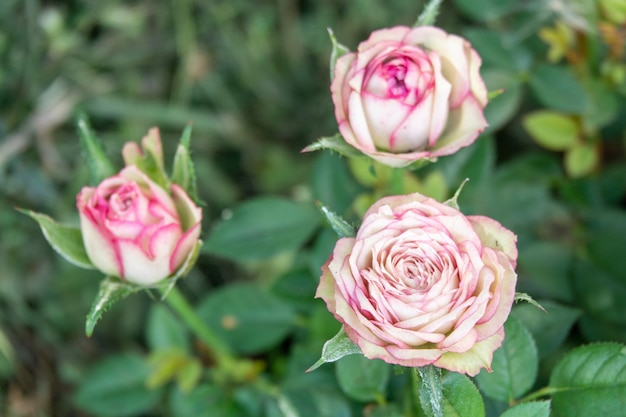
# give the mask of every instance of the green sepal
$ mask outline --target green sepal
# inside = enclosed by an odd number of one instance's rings
[[[190,141],[192,129],[192,125],[188,125],[183,132],[174,158],[172,173],[171,178],[172,182],[181,186],[192,199],[197,202],[198,201],[197,188],[197,184],[195,170],[190,153]]]
[[[319,138],[317,141],[304,148],[301,152],[309,152],[327,149],[334,151],[346,157],[365,157],[365,155],[347,143],[339,133],[338,133],[333,136]]]
[[[96,324],[106,310],[107,310],[116,302],[138,291],[146,288],[135,284],[123,282],[119,278],[107,277],[101,281],[99,289],[86,319],[85,332],[88,337],[91,337]]]
[[[488,101],[490,101],[495,98],[499,96],[505,92],[505,90],[504,88],[500,88],[500,89],[493,90],[488,92],[488,96],[487,97]]]
[[[334,78],[334,70],[336,62],[340,57],[350,52],[349,48],[339,43],[336,38],[331,28],[327,28],[329,36],[333,46],[330,58],[330,80],[332,81]]]
[[[98,185],[102,180],[115,175],[116,171],[113,165],[108,158],[105,153],[101,143],[93,131],[86,116],[80,115],[77,121],[77,127],[81,145],[90,175],[91,185]]]
[[[545,312],[547,312],[543,306],[532,298],[529,294],[525,293],[517,292],[515,293],[514,302],[516,303],[519,301],[524,301],[529,303],[536,307]]]
[[[467,177],[460,185],[453,196],[453,197],[443,203],[444,204],[457,210],[461,210],[460,209],[458,202],[458,197],[459,197],[462,190],[465,185],[469,180]]]
[[[325,363],[334,362],[342,358],[342,357],[354,354],[362,354],[361,350],[355,343],[350,340],[342,327],[336,335],[325,343],[322,349],[322,354],[320,359],[305,371],[308,372],[315,370]]]
[[[428,26],[433,25],[437,17],[442,0],[431,0],[425,5],[423,10],[414,25],[414,27],[423,26]]]
[[[354,237],[356,234],[354,227],[351,225],[340,216],[330,210],[325,206],[319,202],[315,202],[317,206],[324,215],[332,228],[341,238],[346,237]]]
[[[203,243],[202,240],[198,240],[196,244],[183,263],[171,276],[157,284],[161,287],[162,291],[162,295],[161,300],[164,301],[171,290],[179,279],[187,275],[191,270],[194,266],[198,258]]]
[[[122,155],[126,166],[134,165],[154,182],[166,190],[169,189],[171,182],[166,173],[164,168],[163,153],[159,131],[155,128],[151,128],[141,141],[141,146],[136,142],[127,142],[122,149]]]
[[[442,380],[441,369],[431,365],[416,368],[421,383],[418,386],[418,395],[424,412],[427,417],[443,417],[443,401]]]
[[[95,269],[86,252],[83,242],[81,231],[79,227],[60,224],[48,216],[28,210],[20,209],[17,210],[27,215],[37,221],[45,238],[56,252],[69,262],[79,267],[87,269]]]

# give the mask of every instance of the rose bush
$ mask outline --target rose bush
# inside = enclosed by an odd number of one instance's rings
[[[517,254],[515,235],[494,220],[481,216],[465,216],[458,210],[419,194],[383,197],[367,211],[355,238],[343,238],[338,241],[329,260],[322,268],[322,274],[316,297],[324,299],[329,310],[343,325],[346,333],[368,358],[379,358],[389,363],[412,367],[424,366],[429,364],[474,376],[483,368],[489,369],[494,351],[501,345],[504,337],[503,325],[507,318],[514,300],[516,279],[515,269]]]
[[[466,40],[433,27],[424,26],[416,28],[396,27],[373,32],[368,40],[360,44],[356,52],[343,55],[336,61],[331,89],[339,131],[347,143],[374,159],[394,167],[405,166],[417,160],[452,154],[460,148],[471,144],[487,125],[482,111],[487,103],[487,91],[478,71],[482,60]]]
[[[117,175],[104,180],[96,187],[84,187],[77,197],[77,205],[80,215],[81,230],[86,251],[93,264],[105,274],[118,277],[129,282],[141,285],[152,285],[173,274],[183,263],[193,249],[199,239],[202,213],[182,188],[175,184],[170,185],[170,193],[149,178],[135,166],[128,166]]]

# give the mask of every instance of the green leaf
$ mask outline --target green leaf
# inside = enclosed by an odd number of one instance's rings
[[[476,381],[483,394],[495,399],[510,402],[521,397],[533,386],[537,375],[538,365],[538,355],[535,343],[530,333],[519,320],[511,315],[505,324],[505,337],[502,347],[494,352],[492,363],[492,372],[490,373],[484,370],[476,376]]]
[[[541,304],[545,309],[545,311],[539,310],[535,306],[527,304],[522,304],[518,305],[513,308],[512,315],[521,321],[529,330],[536,341],[539,357],[542,358],[556,351],[566,338],[570,330],[576,321],[581,315],[582,311],[574,308],[568,307],[551,300],[542,300]]]
[[[557,390],[552,396],[552,404],[555,415],[561,417],[617,416],[622,415],[626,409],[626,346],[615,343],[599,343],[580,347],[567,354],[555,367],[550,379],[550,388]]]
[[[336,38],[331,28],[327,28],[330,39],[332,43],[332,52],[331,52],[329,65],[330,71],[330,80],[332,81],[334,78],[334,74],[336,62],[340,57],[350,52],[350,50],[345,46],[339,43]]]
[[[422,408],[427,417],[444,417],[443,410],[443,388],[441,378],[441,369],[431,365],[415,368],[415,372],[417,372],[419,377],[418,394]]]
[[[443,415],[446,417],[464,417],[468,416],[475,417],[485,417],[485,407],[480,393],[472,381],[465,375],[454,372],[444,372],[442,380],[443,388]]]
[[[350,340],[342,327],[336,335],[325,343],[322,350],[321,358],[306,371],[308,372],[313,371],[325,363],[334,362],[342,358],[342,357],[354,354],[362,354],[361,350],[355,343]]]
[[[322,212],[325,216],[328,222],[339,237],[354,237],[356,234],[354,227],[347,222],[339,215],[331,211],[325,206],[318,202],[317,205]]]
[[[573,178],[579,178],[594,172],[600,161],[600,157],[598,149],[594,144],[582,143],[570,148],[565,155],[565,168],[568,175]]]
[[[77,407],[97,416],[108,417],[116,417],[135,416],[145,414],[155,406],[160,398],[161,394],[160,390],[150,390],[146,387],[145,382],[150,370],[143,358],[137,355],[127,353],[110,357],[99,362],[88,372],[78,386],[73,400]]]
[[[442,0],[430,0],[424,7],[423,11],[419,16],[413,27],[424,26],[431,26],[435,23],[440,7]]]
[[[169,348],[177,348],[187,352],[190,351],[190,346],[187,332],[185,327],[173,313],[163,304],[153,304],[149,312],[146,327],[146,341],[152,351]]]
[[[295,250],[308,239],[311,234],[319,225],[320,215],[313,205],[292,202],[286,199],[273,197],[263,197],[252,200],[248,200],[234,209],[231,217],[215,225],[208,238],[203,248],[204,252],[240,261],[266,259],[288,250]]]
[[[365,157],[362,153],[347,143],[339,133],[333,136],[320,138],[315,142],[305,148],[300,152],[309,152],[327,149],[334,151],[341,155],[348,157]]]
[[[579,137],[579,128],[576,122],[572,117],[556,112],[545,110],[540,110],[526,115],[523,121],[523,126],[534,140],[540,145],[550,150],[557,151],[564,151],[572,148],[577,145]]]
[[[196,177],[194,166],[190,153],[190,142],[192,126],[188,125],[183,132],[174,159],[171,180],[172,182],[181,186],[194,201],[198,201]]]
[[[246,415],[244,412],[223,389],[217,386],[206,384],[198,385],[192,392],[186,393],[177,388],[173,389],[169,399],[169,406],[171,415],[177,417],[240,417]]]
[[[337,362],[335,369],[338,383],[343,392],[349,397],[355,400],[365,402],[378,400],[385,397],[386,388],[391,374],[391,366],[381,360],[372,360],[360,355],[352,355],[343,358]]]
[[[88,256],[84,246],[80,228],[57,223],[49,216],[28,210],[18,209],[21,212],[29,216],[38,222],[44,236],[53,249],[65,259],[69,262],[79,267],[87,269],[95,269]]]
[[[96,324],[103,314],[116,302],[127,297],[131,294],[146,288],[133,284],[122,282],[119,278],[107,277],[100,282],[99,290],[92,304],[91,309],[87,316],[85,331],[87,336],[91,337]]]
[[[588,109],[588,102],[585,90],[577,79],[567,67],[544,64],[537,67],[532,73],[529,81],[531,89],[539,101],[548,108],[568,113],[579,114],[585,113]]]
[[[203,318],[219,337],[225,341],[237,352],[243,354],[253,354],[260,353],[278,344],[286,337],[293,326],[296,318],[295,313],[291,306],[269,293],[257,285],[249,283],[239,283],[220,288],[214,291],[199,305],[197,312]]]
[[[86,116],[81,114],[77,121],[77,125],[80,141],[87,164],[91,179],[91,184],[96,185],[106,178],[113,176],[116,172],[110,161],[107,157],[99,140],[93,131]]]
[[[539,401],[537,402],[532,402],[519,404],[505,411],[500,417],[550,417],[550,401]]]
[[[467,182],[469,181],[469,179],[465,179],[459,186],[455,192],[455,194],[448,200],[443,203],[444,204],[457,210],[461,210],[458,203],[458,199],[462,190]]]

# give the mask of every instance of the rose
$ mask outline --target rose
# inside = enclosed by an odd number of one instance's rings
[[[175,184],[171,185],[169,193],[150,179],[135,166],[128,166],[117,175],[104,180],[96,187],[84,187],[77,197],[77,206],[79,211],[81,230],[86,251],[92,263],[100,270],[109,275],[119,277],[129,282],[146,286],[154,284],[173,274],[183,264],[194,248],[199,238],[202,212],[192,201],[182,188]]]
[[[369,208],[355,238],[343,238],[338,241],[329,260],[324,266],[316,297],[324,299],[330,312],[341,322],[347,335],[369,359],[378,358],[390,363],[411,367],[432,365],[474,376],[484,367],[489,369],[494,351],[501,345],[504,337],[503,325],[507,318],[514,300],[516,277],[514,270],[517,254],[514,234],[492,219],[481,216],[465,216],[458,210],[419,194],[384,197]]]
[[[424,26],[416,28],[396,27],[373,32],[369,39],[359,45],[357,52],[345,54],[336,61],[331,89],[335,112],[340,132],[346,142],[372,158],[393,167],[405,166],[419,159],[448,155],[472,143],[487,125],[482,111],[487,103],[487,91],[479,73],[481,59],[466,40],[433,27]]]

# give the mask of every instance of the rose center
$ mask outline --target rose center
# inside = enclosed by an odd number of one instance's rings
[[[405,63],[396,63],[394,59],[393,61],[384,65],[382,69],[382,76],[387,82],[388,92],[391,98],[401,98],[406,97],[409,93],[409,89],[407,86],[405,81],[407,73],[407,67]]]
[[[116,219],[123,219],[128,217],[132,213],[132,209],[137,196],[137,191],[135,188],[128,185],[123,185],[118,191],[111,195],[109,200],[110,208],[110,217]]]

